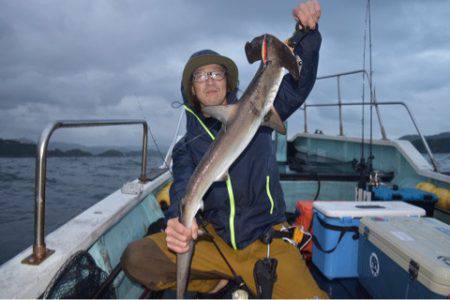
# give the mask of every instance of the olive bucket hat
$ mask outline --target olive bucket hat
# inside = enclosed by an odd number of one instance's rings
[[[195,52],[189,59],[184,68],[182,78],[183,95],[194,108],[195,106],[194,102],[195,98],[191,91],[191,81],[193,72],[198,68],[210,64],[217,64],[223,66],[226,70],[226,74],[228,82],[228,85],[231,89],[233,91],[237,88],[238,84],[238,69],[236,65],[232,60],[227,57],[223,56],[216,52],[211,50],[200,50],[202,51]]]

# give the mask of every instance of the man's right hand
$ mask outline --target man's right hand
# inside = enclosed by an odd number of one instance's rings
[[[168,220],[166,230],[165,229],[167,247],[176,253],[186,253],[189,249],[189,243],[192,239],[196,239],[198,235],[198,226],[195,219],[193,221],[192,228],[190,229],[186,227],[181,223],[179,222],[178,218],[173,218]]]

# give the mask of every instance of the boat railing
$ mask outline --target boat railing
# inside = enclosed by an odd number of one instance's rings
[[[304,114],[304,132],[307,133],[308,129],[307,109],[310,107],[338,107],[339,117],[339,135],[343,136],[344,134],[342,111],[342,106],[363,106],[368,105],[374,107],[377,115],[380,129],[380,132],[383,139],[387,139],[387,137],[378,107],[380,106],[397,105],[401,106],[405,108],[422,142],[431,161],[434,171],[439,172],[438,164],[426,140],[422,134],[412,113],[406,103],[399,101],[378,102],[373,92],[370,96],[370,101],[366,102],[342,102],[341,93],[340,77],[361,73],[366,77],[369,77],[366,70],[356,70],[354,71],[346,72],[317,77],[317,80],[336,78],[337,84],[338,103],[331,103],[309,104],[305,103],[303,106]]]
[[[34,224],[35,232],[33,248],[33,253],[22,261],[23,264],[38,265],[55,251],[46,248],[44,231],[45,227],[45,197],[46,175],[46,164],[48,143],[52,135],[57,129],[64,128],[93,127],[108,126],[131,125],[143,125],[142,156],[141,173],[139,179],[140,183],[148,181],[146,174],[147,164],[147,152],[148,130],[148,125],[145,120],[133,119],[131,120],[63,120],[50,123],[42,132],[37,147],[36,165],[35,186],[35,220]]]

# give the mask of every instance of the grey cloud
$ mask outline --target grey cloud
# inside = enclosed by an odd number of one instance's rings
[[[240,68],[240,88],[244,90],[258,66],[247,65],[242,45],[257,34],[271,32],[284,38],[292,32],[294,22],[290,14],[297,1],[93,1],[5,1],[0,1],[0,49],[0,137],[36,137],[48,121],[65,118],[147,117],[159,139],[169,140],[179,112],[170,106],[171,101],[181,101],[179,88],[182,68],[192,52],[205,48],[212,48],[234,59]],[[405,100],[414,108],[419,122],[435,133],[450,129],[444,119],[448,117],[449,105],[443,102],[448,94],[450,30],[446,15],[450,8],[448,1],[398,1],[379,0],[373,2],[374,78],[380,100]],[[329,1],[322,0],[323,12],[320,27],[323,37],[319,75],[362,68],[362,57],[365,1]],[[88,143],[112,143],[114,136],[109,129],[99,134],[75,131],[56,137],[62,139],[79,139]],[[318,82],[308,101],[313,102],[336,101],[336,82]],[[343,79],[343,98],[355,101],[361,100],[361,80],[359,76]],[[336,129],[336,111],[325,110],[311,116],[311,121],[330,132]],[[346,121],[358,136],[360,109],[345,109]],[[395,116],[386,110],[386,122],[394,122],[392,133],[396,135],[403,131],[410,134],[410,126],[395,123]],[[298,112],[290,128],[301,128],[302,113]],[[429,124],[425,122],[428,113],[433,113],[436,122]],[[133,138],[125,138],[126,143],[135,143]],[[425,97],[428,106],[421,110]]]

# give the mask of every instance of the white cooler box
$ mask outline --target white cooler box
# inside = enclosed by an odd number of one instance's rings
[[[359,255],[359,280],[373,298],[445,298],[450,299],[450,226],[432,218],[362,218],[360,224]]]
[[[358,277],[358,242],[359,234],[358,230],[360,218],[366,216],[406,216],[417,217],[425,215],[425,210],[401,201],[354,202],[352,201],[316,201],[313,205],[314,209],[313,228],[314,232],[313,237],[313,241],[312,262],[328,279]]]

